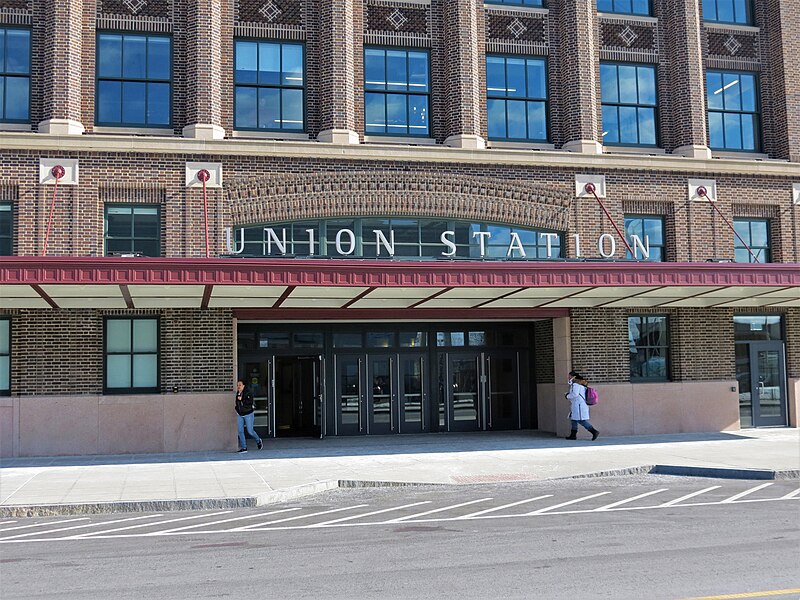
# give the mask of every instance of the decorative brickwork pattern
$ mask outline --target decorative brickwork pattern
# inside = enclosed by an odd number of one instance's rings
[[[97,0],[98,14],[115,15],[128,15],[167,18],[171,16],[173,0]]]
[[[377,32],[395,33],[399,32],[410,33],[425,36],[429,36],[429,10],[415,5],[407,5],[390,2],[381,2],[375,0],[365,4],[365,17],[366,29],[368,33]]]
[[[30,10],[30,0],[2,0],[0,3],[0,10],[4,11],[9,10]]]
[[[656,24],[652,23],[634,23],[626,20],[603,18],[600,22],[600,38],[604,51],[614,50],[624,53],[629,53],[634,56],[641,54],[652,56],[656,56],[658,52]]]
[[[236,20],[244,22],[278,24],[299,26],[303,24],[304,0],[236,0]]]
[[[745,34],[740,32],[734,33],[715,30],[707,31],[709,53],[709,57],[726,58],[733,57],[742,60],[750,60],[755,62],[759,62],[759,55],[758,48],[759,44],[758,35],[749,33]]]
[[[544,45],[547,40],[544,18],[540,16],[530,17],[519,15],[500,14],[493,12],[487,12],[487,37],[492,41],[498,40],[502,41],[523,42],[539,45]]]

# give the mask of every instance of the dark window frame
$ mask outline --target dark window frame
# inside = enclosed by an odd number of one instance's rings
[[[629,363],[629,379],[631,383],[664,382],[668,382],[672,380],[671,373],[671,337],[670,333],[671,321],[669,315],[665,314],[645,314],[633,313],[628,315],[627,320],[629,347],[629,353],[630,355],[631,333],[631,319],[637,319],[648,320],[663,319],[665,324],[666,345],[640,344],[636,344],[637,353],[643,349],[647,357],[646,362],[653,356],[652,350],[657,349],[664,351],[656,356],[663,356],[665,363],[665,377],[635,376],[633,372],[633,363]]]
[[[736,20],[735,0],[733,5],[734,11],[734,21],[725,21],[718,18],[710,18],[709,13],[706,9],[706,3],[713,3],[716,12],[718,15],[718,8],[719,0],[702,0],[701,5],[703,12],[703,21],[707,22],[725,24],[751,26],[755,24],[753,5],[752,0],[744,0],[745,4],[745,20]]]
[[[490,93],[487,81],[486,94],[487,103],[486,107],[487,115],[487,138],[493,141],[507,141],[537,143],[547,143],[551,142],[549,83],[549,62],[547,57],[531,55],[497,54],[492,53],[485,56],[487,63],[489,58],[503,58],[507,83],[508,64],[506,59],[521,59],[526,61],[525,76],[526,94],[528,83],[528,77],[527,60],[543,61],[545,78],[544,83],[545,99],[525,96],[517,97]],[[508,100],[524,102],[526,106],[526,134],[529,126],[527,106],[529,102],[543,103],[545,108],[545,127],[546,133],[545,138],[534,138],[488,137],[488,104],[489,100]],[[506,127],[506,133],[508,133],[508,110],[506,105],[505,113]]]
[[[14,252],[14,227],[16,214],[15,213],[13,202],[4,202],[0,202],[0,212],[8,212],[10,216],[9,221],[9,226],[7,231],[0,230],[0,256],[13,256]],[[3,247],[7,240],[9,250],[7,253],[3,251]]]
[[[152,241],[154,238],[158,244],[158,253],[153,257],[160,257],[162,253],[162,213],[160,204],[148,203],[137,203],[109,202],[104,204],[103,213],[103,256],[109,256],[107,248],[109,239],[120,240],[124,239],[130,241],[131,247],[130,254],[135,253],[134,246],[137,239]],[[109,238],[108,231],[108,208],[131,208],[131,237],[115,237]],[[155,208],[158,227],[158,233],[156,238],[137,237],[133,235],[135,228],[135,208]],[[115,251],[115,255],[119,252]]]
[[[364,68],[363,81],[364,117],[364,132],[366,136],[398,137],[405,138],[431,138],[433,134],[432,105],[432,87],[431,52],[429,48],[413,48],[397,46],[375,45],[363,45],[362,59],[366,62],[366,51],[371,50],[384,51],[384,65],[386,60],[386,51],[404,51],[406,55],[406,82],[409,82],[408,52],[426,54],[427,72],[426,92],[390,90],[366,89],[366,67]],[[426,110],[428,117],[427,132],[417,134],[408,132],[404,133],[394,133],[389,131],[388,117],[385,127],[388,131],[382,132],[367,131],[366,104],[367,94],[382,94],[384,98],[384,115],[386,115],[386,96],[390,94],[406,96],[406,130],[410,129],[408,102],[410,96],[424,96],[427,100]]]
[[[233,67],[234,109],[233,113],[234,131],[256,131],[290,133],[308,133],[308,117],[307,70],[307,49],[305,41],[242,37],[236,36],[233,41],[234,48]],[[236,64],[237,42],[247,42],[259,44],[278,44],[281,48],[281,73],[283,64],[282,47],[288,45],[300,46],[302,51],[303,86],[292,86],[277,84],[243,83],[236,83]],[[259,89],[280,89],[301,90],[302,94],[303,124],[302,128],[284,128],[244,127],[235,125],[237,112],[236,87],[243,87]],[[283,122],[283,97],[281,93],[280,98],[280,110],[281,122]],[[260,60],[260,52],[257,51],[257,60]],[[257,111],[256,118],[257,123],[259,115]]]
[[[141,394],[148,394],[161,393],[161,317],[155,316],[135,316],[131,317],[119,316],[105,316],[103,323],[103,394],[108,395]],[[140,387],[133,386],[125,388],[108,386],[108,357],[120,355],[130,356],[131,374],[131,381],[133,385],[134,375],[134,364],[133,357],[137,355],[156,355],[156,386]],[[156,352],[135,352],[133,346],[133,321],[156,321]],[[108,325],[109,321],[131,321],[131,350],[127,352],[108,352]]]
[[[665,262],[667,239],[666,241],[665,220],[664,215],[630,213],[626,213],[623,217],[624,228],[626,236],[626,240],[632,246],[631,240],[627,238],[628,219],[637,219],[642,221],[641,235],[640,237],[644,243],[644,235],[645,227],[644,220],[657,220],[661,222],[662,240],[661,244],[656,244],[650,243],[651,250],[655,247],[661,249],[661,260],[640,258],[636,259],[626,250],[626,258],[634,260],[639,260],[647,262]]]
[[[95,126],[107,127],[172,129],[174,120],[173,107],[175,90],[174,81],[175,77],[174,66],[174,38],[172,33],[167,34],[133,31],[105,30],[97,30],[95,38],[95,57],[96,63],[94,76],[95,80],[95,97],[94,102]],[[117,35],[122,37],[124,47],[124,37],[129,36],[144,37],[148,39],[153,38],[160,38],[169,40],[170,47],[169,70],[169,79],[148,78],[116,77],[100,76],[98,71],[99,63],[99,40],[102,35]],[[148,86],[145,87],[145,123],[128,122],[122,121],[122,107],[124,100],[122,92],[120,94],[120,122],[102,121],[98,120],[100,99],[99,88],[100,81],[109,81],[149,83],[167,83],[169,87],[169,99],[168,106],[169,116],[168,123],[147,123],[147,104]],[[144,62],[147,64],[147,57]]]
[[[647,6],[648,4],[647,12],[645,13],[636,12],[632,10],[630,11],[618,10],[616,7],[618,0],[610,0],[613,6],[612,10],[601,10],[598,4],[598,12],[608,14],[620,14],[636,16],[653,16],[653,0],[647,0]],[[633,3],[631,3],[632,7],[633,9]]]
[[[0,316],[0,321],[7,322],[8,324],[8,353],[0,352],[0,356],[8,356],[8,382],[9,384],[7,389],[0,388],[0,396],[11,396],[11,388],[12,380],[11,382],[12,364],[12,329],[13,325],[11,317]]]
[[[500,5],[521,6],[533,8],[547,8],[547,0],[484,0],[485,4]]]
[[[764,264],[772,262],[772,247],[771,240],[772,228],[769,218],[755,217],[734,217],[733,222],[734,227],[739,223],[748,223],[748,236],[751,243],[752,242],[752,224],[755,222],[766,224],[766,236],[767,246],[754,246],[752,243],[747,244],[752,252],[758,257],[760,251],[764,251],[766,259],[757,263],[752,260],[753,258],[739,239],[738,235],[734,235],[734,262],[741,264]],[[748,258],[748,263],[742,263],[736,260],[736,250],[744,250]]]
[[[33,51],[33,33],[31,27],[22,27],[2,25],[0,29],[6,32],[10,30],[26,31],[28,34],[28,73],[16,73],[6,71],[6,65],[8,53],[7,48],[7,35],[3,35],[3,51],[4,63],[0,65],[0,76],[3,80],[3,95],[0,99],[0,123],[14,123],[27,124],[31,122],[32,95],[31,93],[32,73]],[[21,78],[27,79],[28,87],[28,95],[27,118],[21,119],[9,119],[5,117],[6,109],[6,102],[7,90],[6,81],[8,77]]]
[[[617,102],[610,102],[602,98],[601,93],[601,122],[602,120],[602,109],[607,106],[617,108],[617,113],[618,135],[619,133],[619,107],[635,107],[637,110],[637,139],[641,139],[641,132],[639,127],[638,114],[638,108],[653,108],[653,114],[655,144],[623,142],[610,142],[603,139],[601,143],[605,146],[616,147],[627,147],[660,148],[661,144],[660,128],[659,95],[658,65],[647,63],[637,63],[613,61],[601,61],[600,65],[610,65],[616,67],[616,74],[617,94],[619,97],[619,67],[623,66],[627,67],[644,68],[652,70],[654,78],[655,104],[638,104],[624,103],[618,100]],[[637,74],[637,100],[639,95],[638,88],[638,71]],[[606,131],[606,124],[603,122],[603,130]],[[602,89],[602,81],[600,83]]]
[[[762,138],[763,134],[761,97],[760,90],[761,80],[758,72],[741,70],[707,69],[705,75],[707,122],[707,132],[709,147],[713,150],[725,152],[760,153],[763,146]],[[708,96],[710,92],[708,85],[708,76],[712,74],[729,75],[748,75],[754,77],[755,110],[751,111],[710,108],[708,104]],[[723,122],[725,114],[750,115],[754,116],[754,148],[734,148],[726,146],[711,146],[711,113],[718,113],[723,115]],[[727,137],[723,125],[723,138]]]

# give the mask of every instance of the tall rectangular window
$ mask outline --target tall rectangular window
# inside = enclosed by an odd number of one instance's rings
[[[703,0],[703,17],[704,21],[749,25],[753,23],[752,14],[752,9],[750,0]]]
[[[653,146],[657,145],[657,95],[655,66],[646,65],[635,65],[612,63],[601,63],[600,68],[602,107],[603,143],[613,145],[632,145]]]
[[[488,138],[496,140],[513,140],[546,142],[548,138],[547,65],[545,59],[506,56],[486,56]]]
[[[425,51],[414,51],[398,49],[365,48],[364,52],[366,133],[402,136],[428,136],[430,131],[429,90],[429,54]]]
[[[656,262],[664,261],[664,221],[662,217],[656,216],[625,215],[625,235],[628,242],[636,252],[635,258]],[[643,246],[649,249],[649,256],[644,256],[637,244],[633,236],[637,236]],[[626,251],[627,259],[634,259],[629,251]]]
[[[234,75],[235,95],[235,128],[242,129],[276,131],[304,131],[304,44],[241,40],[235,40],[235,71]]]
[[[0,318],[0,396],[6,395],[10,395],[10,325],[11,327],[10,319],[4,318]]]
[[[708,71],[706,76],[709,137],[709,144],[712,149],[755,151],[760,150],[760,118],[756,75],[744,72]]]
[[[23,29],[3,27],[0,31],[0,122],[20,122],[25,123],[29,122],[30,108],[31,41],[31,32],[27,29]]]
[[[163,127],[171,125],[171,38],[165,36],[125,33],[99,33],[97,39],[97,52],[96,125],[144,127]]]
[[[158,373],[159,351],[159,323],[157,318],[106,318],[105,323],[105,393],[152,392],[159,392]]]
[[[766,263],[771,262],[771,256],[769,234],[769,225],[767,219],[758,219],[736,218],[734,222],[734,227],[738,237],[734,235],[735,263]],[[748,251],[748,247],[755,257]]]
[[[13,208],[11,203],[0,203],[0,256],[9,256],[13,254]]]
[[[651,12],[650,0],[597,0],[597,9],[599,12],[650,16]]]
[[[668,362],[669,354],[668,317],[663,316],[638,315],[640,316],[628,316],[629,337],[630,367],[630,381],[666,381],[669,377],[669,366]]]
[[[160,208],[155,205],[113,205],[105,205],[105,255],[138,253],[150,257],[158,257],[160,253]]]

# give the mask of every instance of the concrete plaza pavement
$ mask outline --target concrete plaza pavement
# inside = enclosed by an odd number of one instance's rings
[[[253,442],[248,453],[215,452],[3,459],[0,463],[0,517],[127,511],[139,511],[254,506],[278,502],[338,487],[376,485],[442,484],[457,485],[554,479],[567,477],[652,472],[706,476],[771,479],[800,477],[800,429],[782,428],[722,432],[616,437],[601,437],[593,443],[586,438],[570,441],[535,431],[309,439],[266,439],[263,450],[257,451]]]

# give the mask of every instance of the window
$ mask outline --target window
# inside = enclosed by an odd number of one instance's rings
[[[625,215],[625,233],[628,243],[634,250],[636,254],[635,258],[657,262],[664,261],[664,221],[662,217],[656,216],[647,216]],[[649,258],[645,254],[633,236],[637,236],[644,248],[649,248]],[[628,260],[634,258],[630,252],[626,251]]]
[[[240,129],[279,131],[301,131],[305,130],[304,113],[304,48],[303,44],[238,40],[235,43],[235,128]]]
[[[10,319],[0,319],[0,396],[6,395],[10,395]]]
[[[502,4],[522,6],[539,7],[546,7],[546,0],[485,0],[485,4]]]
[[[486,56],[488,135],[490,139],[503,140],[524,140],[546,142],[548,138],[547,67],[544,59],[503,56]]]
[[[169,126],[171,122],[171,41],[170,37],[134,34],[99,33],[97,44],[97,68],[96,123],[102,125],[143,127],[148,126]]]
[[[664,316],[630,316],[628,319],[630,359],[630,377],[631,381],[638,380],[667,381],[669,374],[668,356],[669,352],[668,329],[668,318]]]
[[[743,24],[747,25],[752,24],[752,14],[750,0],[703,0],[703,17],[704,21],[727,23]]]
[[[7,122],[29,122],[30,96],[31,48],[31,38],[30,29],[0,28],[0,121]]]
[[[656,146],[657,142],[656,125],[656,112],[657,100],[655,67],[608,63],[601,63],[600,68],[602,107],[603,144]]]
[[[712,149],[755,151],[759,150],[760,129],[757,92],[757,77],[753,74],[749,73],[714,71],[707,71],[707,104],[708,112],[709,144]]]
[[[365,48],[365,101],[366,133],[406,136],[428,136],[430,132],[429,121],[429,57],[428,52],[371,48]]]
[[[639,15],[643,15],[647,16],[651,14],[650,0],[597,0],[597,8],[598,12]]]
[[[156,257],[160,256],[160,208],[155,205],[105,205],[105,255],[139,253],[145,256]]]
[[[13,212],[11,203],[0,203],[0,256],[9,256],[13,254]]]
[[[734,219],[734,228],[738,236],[734,236],[735,262],[740,263],[767,263],[771,261],[768,220],[764,219]],[[747,248],[748,246],[756,258],[751,255]]]
[[[158,318],[108,318],[105,322],[105,392],[110,393],[145,392],[158,392],[159,326]]]

